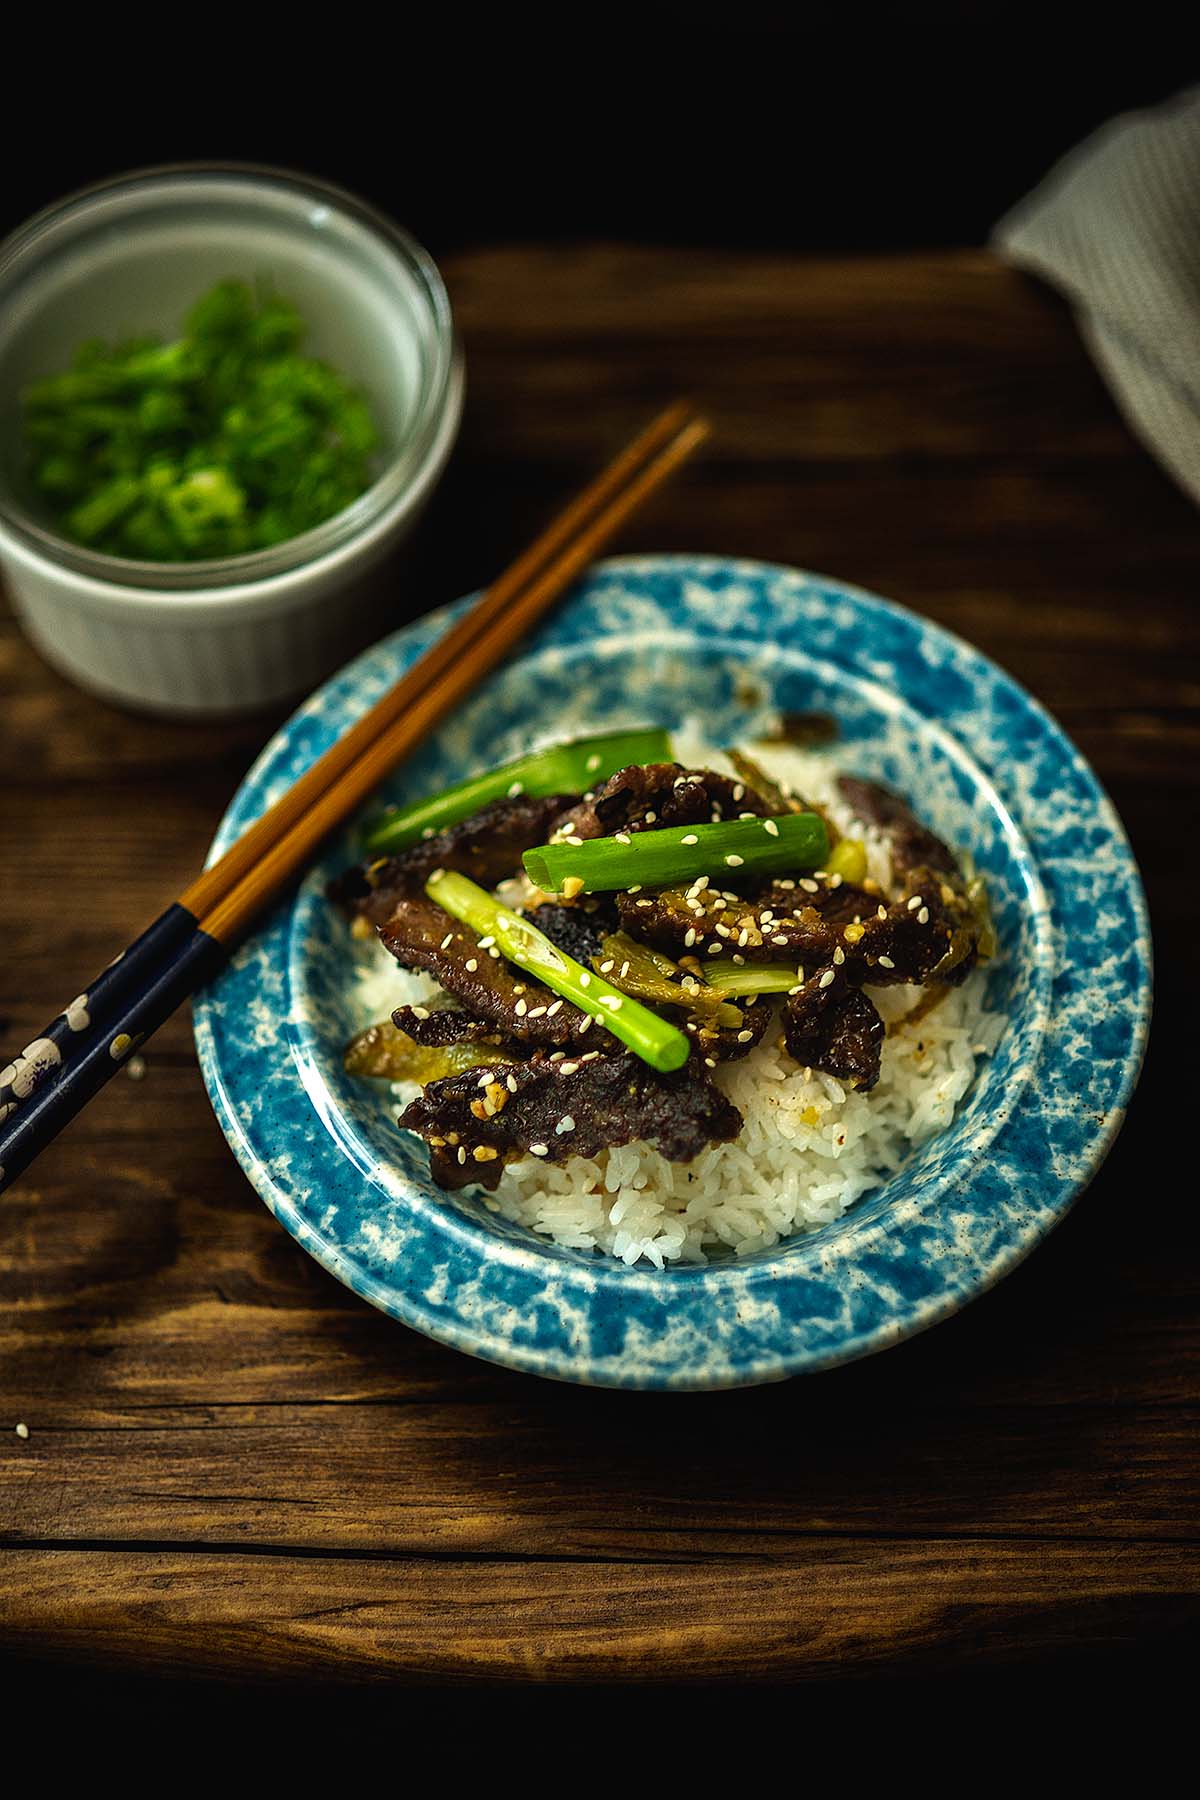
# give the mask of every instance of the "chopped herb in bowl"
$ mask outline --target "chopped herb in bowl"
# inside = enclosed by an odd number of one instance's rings
[[[190,310],[181,337],[168,344],[145,338],[114,345],[92,340],[77,347],[68,370],[28,386],[22,398],[30,484],[65,536],[102,552],[139,560],[188,561],[254,552],[292,538],[341,511],[370,486],[377,434],[365,399],[329,365],[302,352],[306,324],[288,300],[233,279],[217,285]]]

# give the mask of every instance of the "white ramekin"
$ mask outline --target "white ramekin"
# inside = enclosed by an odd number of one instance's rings
[[[269,170],[192,166],[136,173],[87,191],[38,216],[0,247],[0,569],[26,631],[47,660],[84,687],[115,701],[163,713],[230,714],[266,706],[305,691],[360,646],[407,615],[388,558],[415,523],[450,455],[462,409],[463,370],[444,287],[432,261],[411,238],[353,197],[304,177]],[[175,333],[190,301],[227,276],[269,279],[299,307],[310,327],[310,346],[368,393],[385,444],[383,466],[373,487],[335,519],[272,550],[200,564],[137,563],[70,545],[25,503],[20,486],[20,390],[28,380],[61,368],[77,342],[88,337]]]

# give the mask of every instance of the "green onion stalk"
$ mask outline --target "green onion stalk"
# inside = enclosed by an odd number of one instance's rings
[[[782,874],[823,866],[829,849],[825,823],[814,813],[799,813],[770,818],[648,830],[604,838],[544,845],[524,852],[523,863],[529,877],[540,889],[573,898],[580,893],[679,885],[703,876],[719,875],[730,881],[760,875]]]
[[[705,968],[706,984],[720,996],[737,996],[770,993],[788,993],[803,985],[803,971],[800,967],[775,964],[763,964],[739,966],[716,963]]]
[[[653,1068],[665,1073],[680,1068],[689,1056],[689,1042],[684,1033],[560,950],[530,922],[497,901],[482,888],[458,872],[437,869],[426,882],[425,891],[436,904],[487,939],[510,961],[580,1008]]]
[[[626,766],[671,760],[672,752],[669,735],[659,728],[646,728],[609,733],[537,751],[470,778],[439,793],[387,813],[370,823],[363,837],[367,851],[394,854],[472,815],[493,800],[525,793],[535,797],[586,791]]]

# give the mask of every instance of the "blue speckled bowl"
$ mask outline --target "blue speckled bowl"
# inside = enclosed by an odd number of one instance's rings
[[[1068,1210],[1112,1144],[1141,1064],[1150,1006],[1150,946],[1141,883],[1116,814],[1083,760],[1031,697],[970,647],[899,608],[826,579],[760,564],[648,557],[601,564],[515,662],[496,676],[393,782],[394,798],[415,794],[516,753],[534,736],[704,715],[717,742],[751,737],[770,708],[831,711],[842,725],[842,762],[907,790],[940,835],[970,850],[989,881],[1004,951],[989,994],[1013,1022],[949,1130],[920,1150],[898,1176],[831,1226],[740,1261],[657,1271],[555,1246],[431,1184],[424,1147],[399,1131],[381,1091],[344,1076],[340,1048],[364,1021],[353,979],[362,954],[321,898],[325,880],[353,856],[349,833],[195,1005],[197,1047],[213,1106],[243,1168],[275,1215],[308,1251],[359,1294],[411,1326],[460,1349],[539,1375],[617,1386],[693,1389],[756,1383],[834,1364],[881,1349],[944,1318],[1013,1268]],[[269,744],[238,792],[212,847],[215,856],[413,661],[454,615],[454,607],[399,631],[328,682]]]

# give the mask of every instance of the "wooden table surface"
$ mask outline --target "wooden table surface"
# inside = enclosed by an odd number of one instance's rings
[[[397,585],[397,620],[482,581],[655,405],[684,390],[712,412],[712,449],[629,530],[623,547],[753,555],[828,571],[894,597],[976,642],[1046,702],[1098,769],[1132,833],[1154,911],[1161,992],[1147,1069],[1122,1139],[1083,1203],[1027,1264],[964,1314],[881,1358],[777,1387],[699,1397],[578,1391],[498,1370],[431,1343],[378,1315],[308,1260],[267,1214],[239,1173],[210,1113],[183,1016],[149,1045],[144,1080],[120,1077],[0,1204],[0,1647],[34,1664],[266,1681],[692,1682],[929,1675],[1165,1649],[1197,1622],[1195,1177],[1170,1178],[1185,1096],[1184,1018],[1197,1002],[1194,880],[1200,663],[1200,516],[1127,434],[1059,302],[978,251],[839,260],[599,246],[473,251],[446,265],[470,368],[468,413],[457,461]],[[189,878],[244,767],[276,721],[193,726],[138,719],[83,696],[40,663],[7,611],[0,620],[0,1032],[17,1048]]]

